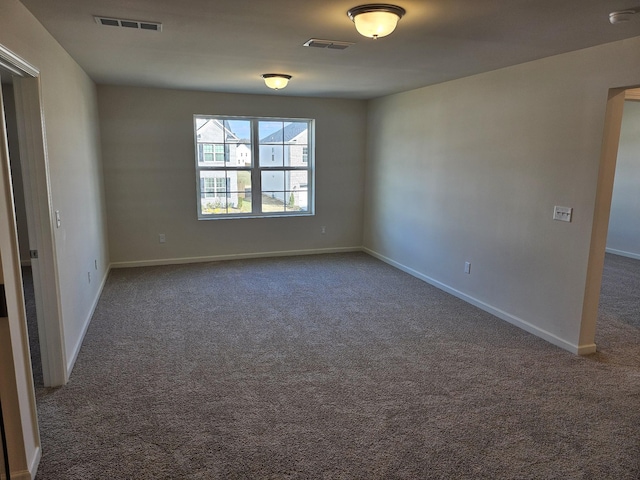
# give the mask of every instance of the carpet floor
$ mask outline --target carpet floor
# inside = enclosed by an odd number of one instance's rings
[[[607,255],[597,339],[598,353],[584,357],[577,357],[362,253],[354,253],[112,270],[110,274],[68,385],[61,388],[36,388],[43,454],[36,479],[613,479],[640,479],[640,275],[640,262]]]

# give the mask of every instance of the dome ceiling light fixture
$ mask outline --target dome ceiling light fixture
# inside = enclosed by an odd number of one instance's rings
[[[357,30],[363,36],[376,39],[386,36],[392,33],[395,29],[399,20],[405,15],[406,11],[403,7],[387,4],[365,4],[350,9],[347,14],[354,23]]]
[[[611,24],[617,24],[631,21],[633,16],[637,13],[640,12],[640,8],[632,8],[634,9],[629,9],[618,11],[611,12],[609,15],[609,20]]]
[[[291,75],[284,74],[270,73],[266,73],[261,76],[265,82],[266,86],[270,88],[275,90],[279,90],[285,88],[292,77]]]

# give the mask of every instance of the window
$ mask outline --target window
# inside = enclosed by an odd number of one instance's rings
[[[198,146],[198,157],[199,163],[223,163],[225,159],[225,152],[224,145],[217,145],[213,144],[199,143]]]
[[[199,219],[280,216],[313,215],[313,121],[305,119],[289,119],[230,117],[220,117],[196,115],[194,121],[196,148],[196,170]]]
[[[223,177],[205,177],[201,179],[203,183],[201,189],[203,193],[204,198],[211,198],[226,197],[227,188],[226,187],[226,179]]]

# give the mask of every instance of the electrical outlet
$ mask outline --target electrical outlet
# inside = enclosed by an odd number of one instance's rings
[[[166,239],[165,234],[161,233],[160,235],[159,233],[159,243],[161,243],[161,244],[166,242]]]
[[[471,263],[469,262],[465,262],[464,269],[464,273],[466,274],[470,274],[471,272]]]
[[[553,219],[560,221],[571,222],[572,216],[572,208],[559,206],[554,206],[554,210]]]
[[[326,234],[326,226],[321,226],[321,234]]]

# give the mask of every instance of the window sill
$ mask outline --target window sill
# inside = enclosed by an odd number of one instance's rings
[[[315,216],[315,213],[294,213],[290,214],[279,212],[281,213],[267,214],[255,215],[251,214],[243,215],[234,215],[200,216],[199,215],[198,220],[219,220],[252,219],[280,218],[303,217],[308,217]]]

